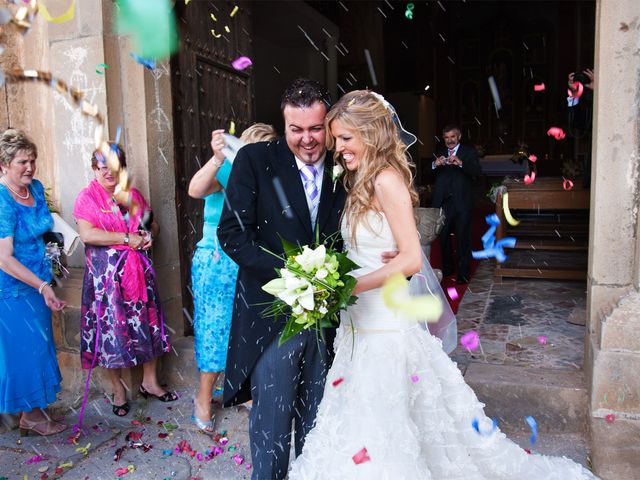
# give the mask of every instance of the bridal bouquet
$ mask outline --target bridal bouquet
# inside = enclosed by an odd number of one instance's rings
[[[339,322],[339,312],[354,304],[357,298],[352,295],[357,280],[348,274],[359,267],[344,254],[324,245],[314,247],[294,245],[283,239],[285,267],[279,270],[279,277],[269,282],[261,288],[277,298],[263,311],[263,316],[278,318],[283,315],[289,318],[279,340],[279,346],[304,329],[314,329],[321,333],[322,328],[337,326]]]

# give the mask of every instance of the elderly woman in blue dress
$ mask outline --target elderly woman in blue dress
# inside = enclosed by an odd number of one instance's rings
[[[52,332],[51,311],[60,311],[66,305],[55,294],[50,284],[52,278],[51,263],[45,256],[43,234],[52,229],[53,221],[46,202],[43,185],[35,179],[37,151],[35,144],[21,131],[9,129],[0,136],[0,166],[2,173],[0,180],[0,413],[21,414],[19,422],[21,435],[36,433],[43,436],[61,433],[67,426],[54,420],[43,410],[55,401],[61,380]]]
[[[224,201],[224,192],[231,169],[231,164],[222,152],[225,142],[223,136],[224,130],[214,130],[212,134],[211,146],[214,154],[209,160],[193,177],[190,183],[188,192],[191,197],[205,199],[203,236],[197,247],[192,263],[192,286],[194,301],[195,358],[200,372],[199,388],[194,400],[194,422],[201,431],[211,434],[214,430],[211,411],[212,389],[220,374],[225,368],[238,267],[219,247],[216,232]],[[273,140],[277,136],[272,126],[258,123],[246,129],[240,139],[245,143]]]

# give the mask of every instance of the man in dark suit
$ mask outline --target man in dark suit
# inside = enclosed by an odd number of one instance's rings
[[[459,127],[454,125],[448,125],[443,130],[443,138],[445,147],[436,151],[436,159],[432,163],[432,167],[436,174],[435,184],[433,193],[432,206],[443,209],[445,216],[445,223],[439,237],[442,252],[443,272],[444,277],[454,274],[454,265],[451,241],[451,232],[455,230],[458,242],[457,284],[468,283],[470,275],[471,251],[471,224],[473,204],[472,185],[473,177],[481,174],[481,168],[474,148],[460,144],[461,134]]]
[[[261,317],[261,312],[274,298],[262,290],[262,286],[277,276],[276,269],[284,267],[282,261],[264,250],[280,255],[284,253],[279,237],[300,245],[313,244],[318,232],[321,243],[338,232],[341,212],[345,201],[345,192],[340,182],[335,185],[331,177],[333,164],[332,155],[326,152],[324,119],[330,104],[329,93],[316,81],[298,79],[284,92],[281,105],[285,124],[285,138],[245,146],[237,153],[226,191],[227,198],[218,229],[218,237],[223,249],[239,266],[236,294],[225,375],[224,406],[236,405],[253,399],[249,428],[253,466],[253,479],[285,479],[288,469],[292,420],[295,432],[295,454],[300,455],[306,435],[313,425],[317,408],[322,396],[329,360],[328,345],[332,344],[334,331],[326,332],[325,341],[318,339],[314,331],[305,330],[278,348],[278,340],[285,322]]]

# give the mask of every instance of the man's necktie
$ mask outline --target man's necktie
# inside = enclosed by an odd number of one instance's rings
[[[315,225],[319,200],[319,193],[317,188],[315,179],[317,173],[315,167],[312,165],[306,165],[300,170],[300,174],[303,181],[305,191],[310,203],[310,212],[312,228],[314,230]]]
[[[450,158],[453,154],[454,156],[455,149],[448,149],[448,155]]]

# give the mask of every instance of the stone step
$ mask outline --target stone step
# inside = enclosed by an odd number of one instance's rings
[[[480,401],[486,405],[485,411],[488,416],[497,419],[502,430],[509,431],[517,431],[527,427],[524,420],[528,416],[533,416],[536,420],[539,432],[552,433],[575,433],[580,434],[586,431],[588,396],[582,371],[574,370],[545,370],[493,364],[471,363],[465,371],[465,380],[474,390]]]
[[[535,444],[531,444],[530,439],[531,432],[528,430],[521,430],[517,431],[505,431],[509,438],[521,447],[530,450],[532,453],[536,453],[553,456],[564,456],[588,468],[591,468],[591,460],[589,455],[587,438],[585,433],[544,433],[540,434]]]

